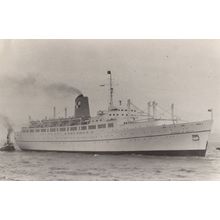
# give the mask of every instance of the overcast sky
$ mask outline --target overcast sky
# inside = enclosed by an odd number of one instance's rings
[[[16,128],[27,122],[29,114],[34,120],[52,116],[52,108],[56,105],[58,116],[64,116],[64,108],[68,107],[68,115],[74,115],[74,100],[77,94],[61,96],[55,92],[54,96],[46,96],[40,89],[29,86],[17,87],[15,82],[37,79],[39,85],[62,83],[77,88],[85,95],[89,96],[91,112],[94,116],[98,110],[107,108],[108,100],[108,88],[98,85],[108,83],[107,70],[112,70],[115,86],[115,103],[121,98],[124,102],[128,98],[141,109],[146,110],[148,101],[155,100],[164,108],[169,110],[171,103],[175,103],[176,114],[187,121],[210,119],[210,115],[206,110],[213,107],[215,122],[213,132],[220,132],[220,40],[0,40],[0,113],[10,117]]]

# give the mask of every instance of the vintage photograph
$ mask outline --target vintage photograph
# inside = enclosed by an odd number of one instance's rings
[[[207,180],[220,180],[220,62],[220,40],[161,40],[85,39],[78,40],[52,39],[39,40],[35,39],[25,40],[8,39],[0,41],[0,180],[63,181],[149,181],[154,180],[158,181]]]

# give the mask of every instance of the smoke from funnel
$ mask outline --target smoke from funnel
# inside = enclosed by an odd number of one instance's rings
[[[63,83],[57,83],[53,84],[45,85],[43,88],[46,94],[47,94],[51,96],[52,96],[56,93],[64,95],[64,96],[67,95],[73,94],[73,93],[78,95],[82,94],[81,91],[76,88],[73,87],[65,84]]]
[[[40,79],[38,74],[30,74],[26,76],[19,78],[6,78],[3,83],[2,86],[7,86],[7,88],[10,88],[19,93],[31,96],[35,96],[41,94],[46,95],[50,97],[64,97],[75,94],[79,95],[83,93],[78,89],[72,86],[68,85],[64,83],[47,83],[45,79]]]

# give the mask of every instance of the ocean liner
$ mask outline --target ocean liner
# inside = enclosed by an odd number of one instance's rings
[[[56,118],[56,110],[54,106],[54,117],[51,119],[44,119],[40,121],[36,121],[30,120],[28,126],[22,127],[20,131],[15,133],[15,140],[20,149],[25,150],[48,151],[83,152],[100,153],[137,153],[153,155],[195,156],[205,156],[208,144],[208,138],[212,128],[213,117],[209,120],[190,122],[180,122],[174,114],[174,105],[172,104],[169,118],[162,118],[158,113],[158,106],[156,102],[148,102],[148,107],[146,113],[134,105],[129,98],[124,105],[120,100],[118,105],[113,104],[113,87],[111,70],[108,72],[110,83],[110,99],[108,109],[103,111],[98,111],[95,117],[90,117],[89,99],[82,94],[75,99],[75,113],[74,117],[67,117],[67,110],[65,109],[65,118]]]

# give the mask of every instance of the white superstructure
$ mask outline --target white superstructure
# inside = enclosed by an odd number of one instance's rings
[[[135,106],[129,99],[124,106],[120,101],[118,106],[113,105],[113,89],[112,85],[111,72],[107,71],[110,77],[110,99],[108,111],[99,111],[96,117],[90,117],[88,98],[80,94],[75,101],[75,117],[67,117],[60,119],[53,119],[37,121],[30,121],[29,126],[23,127],[21,131],[16,133],[16,144],[23,150],[57,151],[111,153],[120,153],[131,152],[161,155],[193,155],[204,156],[207,148],[209,135],[211,130],[212,120],[201,121],[197,122],[178,123],[174,115],[174,106],[171,107],[171,115],[170,119],[162,118],[157,115],[157,102],[148,102],[148,112],[145,113]]]

